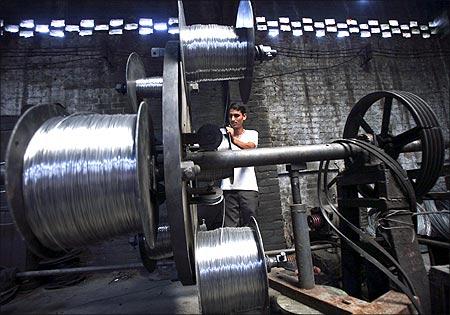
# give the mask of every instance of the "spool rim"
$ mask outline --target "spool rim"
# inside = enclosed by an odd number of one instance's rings
[[[136,80],[143,79],[146,77],[145,68],[141,58],[136,52],[132,52],[129,56],[127,61],[126,68],[126,77],[127,93],[129,101],[132,107],[134,112],[138,112],[138,101],[136,91]]]
[[[245,73],[245,77],[239,81],[239,88],[242,102],[246,104],[248,101],[250,96],[252,85],[254,65],[255,51],[255,41],[254,20],[254,16],[252,6],[250,1],[246,0],[241,0],[239,4],[236,21],[236,29],[245,29],[244,38],[247,42],[247,64]]]
[[[51,118],[58,116],[67,116],[68,114],[64,107],[59,104],[47,104],[43,105],[37,105],[30,108],[20,117],[13,130],[7,146],[6,155],[6,169],[5,178],[6,196],[13,222],[29,248],[33,253],[42,258],[54,258],[59,257],[65,253],[59,251],[55,251],[44,246],[35,235],[28,223],[26,217],[26,209],[23,197],[23,158],[29,143],[35,133],[42,125],[46,121]]]
[[[252,228],[256,243],[258,248],[259,256],[264,265],[264,273],[265,277],[264,286],[265,300],[264,304],[263,309],[267,309],[269,306],[269,295],[268,291],[269,287],[268,278],[267,265],[265,261],[265,256],[263,244],[258,224],[255,218],[252,215],[249,225],[250,228]]]
[[[137,112],[135,134],[136,156],[136,180],[137,194],[139,202],[139,210],[146,242],[151,249],[155,248],[157,226],[156,222],[157,212],[157,204],[149,190],[153,189],[152,178],[154,178],[154,170],[150,168],[150,160],[153,153],[149,140],[152,141],[152,135],[150,134],[153,129],[152,123],[149,117],[150,117],[148,105],[145,101],[142,101]]]

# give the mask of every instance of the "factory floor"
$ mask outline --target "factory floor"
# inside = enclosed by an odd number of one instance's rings
[[[0,306],[2,315],[31,313],[38,314],[140,314],[156,313],[173,314],[179,313],[190,314],[199,313],[199,306],[196,286],[182,286],[179,281],[171,281],[174,277],[173,270],[160,268],[151,274],[143,270],[131,270],[90,275],[78,284],[58,289],[49,290],[41,286],[27,293],[18,293],[14,299],[5,305]]]

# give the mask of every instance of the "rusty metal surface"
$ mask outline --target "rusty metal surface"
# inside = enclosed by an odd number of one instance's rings
[[[349,296],[343,296],[338,294],[330,287],[317,285],[313,289],[307,290],[298,288],[296,284],[298,279],[291,273],[279,268],[273,268],[269,276],[269,286],[284,295],[308,306],[318,310],[326,314],[405,314],[410,313],[408,307],[410,303],[409,299],[403,294],[394,291],[390,291],[372,302],[368,302]]]

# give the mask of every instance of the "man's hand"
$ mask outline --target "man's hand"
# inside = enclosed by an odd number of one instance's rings
[[[234,136],[234,129],[230,127],[227,126],[226,129],[227,132],[232,139]]]

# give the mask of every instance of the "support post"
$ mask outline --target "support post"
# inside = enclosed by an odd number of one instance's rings
[[[291,214],[294,237],[294,242],[298,275],[299,287],[305,289],[311,289],[315,287],[311,250],[310,245],[309,230],[307,222],[306,207],[303,203],[302,205],[299,181],[299,170],[306,169],[306,163],[296,165],[286,165],[290,175],[292,194],[293,203],[291,206]]]

